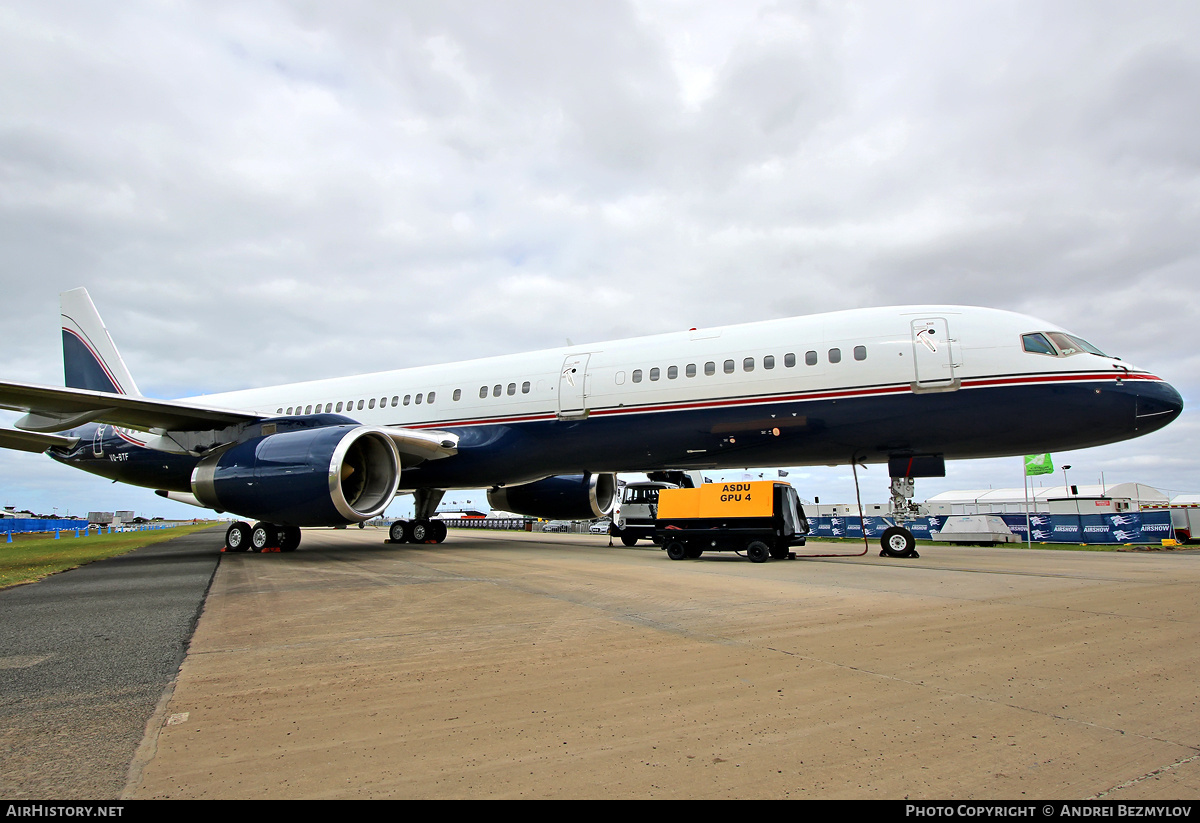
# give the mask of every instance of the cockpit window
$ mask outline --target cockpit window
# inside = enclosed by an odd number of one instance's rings
[[[1043,334],[1039,333],[1030,333],[1022,335],[1023,347],[1026,352],[1056,356],[1057,353]]]
[[[1104,357],[1108,357],[1104,353],[1086,341],[1073,335],[1055,331],[1049,331],[1042,333],[1029,333],[1022,335],[1023,348],[1026,352],[1066,357],[1084,352]]]
[[[1101,356],[1105,356],[1100,350],[1078,337],[1060,332],[1047,332],[1048,335],[1064,357],[1084,352]]]

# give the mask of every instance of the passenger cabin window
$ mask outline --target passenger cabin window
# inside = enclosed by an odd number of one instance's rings
[[[364,406],[364,401],[360,399],[360,400],[357,401],[357,408],[358,410],[362,410]]]
[[[812,366],[817,364],[818,360],[817,352],[813,351],[807,351],[805,354],[805,359],[806,365]]]
[[[660,369],[656,367],[649,370],[649,379],[652,381],[658,381],[660,378]]]
[[[502,384],[497,384],[493,386],[492,397],[500,397],[502,392]]]
[[[422,393],[418,393],[415,398],[415,402],[418,406],[419,405],[421,404],[423,399],[423,394]]]
[[[488,390],[486,386],[482,386],[479,391],[479,397],[482,399],[488,397]]]
[[[697,368],[695,364],[688,364],[685,369],[685,373],[688,378],[694,378],[697,373]]]
[[[510,383],[507,387],[507,395],[512,396],[516,394],[516,383]]]
[[[746,357],[743,362],[743,370],[746,372],[750,372],[754,371],[755,367],[755,359],[752,357]]]
[[[711,376],[715,374],[716,370],[715,362],[711,361],[705,363],[704,371],[706,376]]]
[[[855,361],[861,361],[866,359],[866,347],[861,345],[854,347],[853,354]]]
[[[632,371],[632,382],[636,383],[640,383],[642,379],[642,371],[640,369]]]
[[[374,409],[375,407],[376,402],[374,398],[369,399],[368,408],[370,409]]]
[[[678,370],[677,366],[669,366],[667,372],[668,379],[677,379],[678,375]]]
[[[426,404],[431,404],[435,401],[436,392],[428,392],[426,399]]]
[[[399,396],[393,396],[391,399],[391,406],[394,407],[398,406],[399,402]]]
[[[307,406],[305,410],[305,414],[311,414],[311,410],[312,408],[310,404],[309,406]]]
[[[461,393],[462,393],[461,389],[455,389],[452,395],[452,400],[458,402],[461,398]]]
[[[411,399],[411,395],[406,394],[403,399],[403,405],[406,406],[410,405]]]
[[[732,374],[735,370],[735,363],[733,359],[728,359],[724,361],[723,368],[724,373],[728,374]]]
[[[796,357],[794,353],[787,353],[784,357],[784,363],[785,367],[790,368],[794,367],[796,364]]]
[[[523,381],[521,389],[522,394],[526,394],[530,393],[531,387],[531,383],[528,381]]]
[[[335,411],[339,413],[343,410],[343,402],[340,401],[336,403]]]
[[[763,357],[763,368],[769,370],[774,368],[775,364],[775,359],[773,355],[768,355]]]
[[[839,348],[831,348],[828,352],[828,358],[830,363],[839,363],[841,359],[841,353]]]

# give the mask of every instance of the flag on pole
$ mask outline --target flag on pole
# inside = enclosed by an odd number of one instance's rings
[[[1025,461],[1025,476],[1031,476],[1049,474],[1055,472],[1050,454],[1041,454],[1039,455],[1026,455],[1024,459]]]

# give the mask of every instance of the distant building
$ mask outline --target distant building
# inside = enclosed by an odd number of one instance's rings
[[[1038,487],[1028,490],[1029,508],[1032,512],[1074,513],[1093,513],[1098,507],[1115,511],[1139,511],[1144,507],[1168,504],[1168,496],[1147,484],[1132,482],[1115,484]],[[1024,514],[1026,510],[1026,491],[1022,488],[946,491],[925,500],[923,508],[929,515],[966,515],[996,513]]]

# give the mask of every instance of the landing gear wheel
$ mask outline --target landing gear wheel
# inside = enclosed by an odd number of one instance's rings
[[[443,521],[439,520],[435,520],[431,522],[433,533],[433,542],[439,544],[445,541],[448,531],[447,524]]]
[[[301,531],[299,527],[291,526],[288,526],[279,528],[278,535],[278,545],[281,552],[292,552],[297,549],[301,541]]]
[[[410,539],[410,527],[408,521],[402,520],[397,520],[392,523],[389,529],[389,537],[392,542],[397,543],[403,543]]]
[[[277,537],[277,528],[271,524],[259,522],[254,525],[250,535],[250,546],[252,551],[259,552],[277,547],[278,542]]]
[[[885,530],[881,537],[881,543],[882,549],[879,556],[890,557],[913,558],[920,557],[915,548],[915,538],[908,529],[896,525]]]
[[[638,541],[638,536],[623,534],[620,537],[622,544],[627,547],[634,547]]]
[[[246,552],[250,547],[251,528],[246,522],[237,521],[230,525],[227,531],[225,539],[226,550],[232,552]]]
[[[762,563],[767,561],[770,556],[770,549],[768,545],[761,541],[755,540],[749,542],[746,547],[746,554],[751,561],[757,563]]]
[[[672,540],[666,544],[666,552],[668,557],[672,560],[681,560],[687,558],[687,548],[683,542],[676,540]]]
[[[410,539],[412,543],[417,544],[434,542],[432,539],[432,525],[429,520],[415,520],[411,525],[410,530]]]

